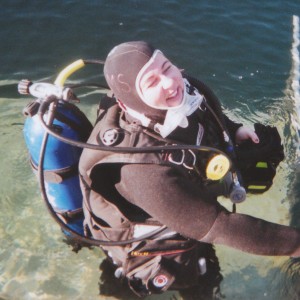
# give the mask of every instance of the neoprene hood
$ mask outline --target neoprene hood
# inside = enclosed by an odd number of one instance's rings
[[[166,113],[166,110],[161,110],[153,108],[145,104],[138,94],[136,88],[135,84],[138,73],[142,68],[151,58],[154,52],[155,48],[146,42],[140,41],[134,41],[130,42],[126,42],[116,46],[109,52],[104,65],[104,74],[107,82],[114,95],[121,103],[137,112],[145,115],[154,121],[162,121]]]

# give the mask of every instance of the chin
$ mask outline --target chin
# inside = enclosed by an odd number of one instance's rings
[[[170,99],[166,101],[169,108],[170,107],[176,107],[182,104],[183,98],[183,96],[181,92],[179,97],[174,99]]]
[[[178,101],[172,100],[169,102],[167,102],[167,106],[170,107],[176,107],[181,105],[182,101],[183,100],[176,100]]]

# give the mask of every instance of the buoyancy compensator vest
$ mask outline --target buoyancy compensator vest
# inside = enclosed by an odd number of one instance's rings
[[[84,194],[85,228],[86,234],[102,240],[125,240],[134,237],[139,228],[155,228],[162,225],[153,220],[142,210],[130,204],[118,194],[114,187],[114,176],[110,177],[110,172],[119,172],[121,164],[128,163],[157,164],[170,165],[181,168],[184,164],[187,170],[191,171],[194,167],[193,162],[190,168],[182,158],[187,158],[189,155],[181,155],[179,161],[183,163],[178,164],[175,159],[165,160],[167,152],[139,153],[130,154],[126,153],[117,153],[89,150],[85,149],[82,155],[80,163],[81,183]],[[126,246],[116,247],[103,247],[104,251],[109,255],[118,267],[118,272],[127,278],[132,289],[139,294],[156,291],[163,291],[174,285],[175,278],[181,286],[179,274],[171,274],[163,263],[169,253],[177,253],[177,259],[181,259],[189,252],[189,257],[193,256],[191,251],[200,245],[196,242],[187,240],[174,232],[170,235],[163,237],[165,233]],[[121,111],[112,97],[101,100],[98,116],[98,121],[88,142],[117,147],[135,147],[168,145],[169,140],[154,138],[141,126],[135,123],[126,123],[121,117]],[[216,137],[213,133],[203,139],[204,143],[211,143],[218,148],[223,146],[220,135]],[[212,117],[206,118],[209,113],[204,111],[200,117],[202,121],[207,121],[206,127],[213,128],[216,132],[218,127],[213,123]],[[222,126],[226,127],[226,119],[224,120],[221,113],[221,109],[216,99],[209,103],[221,118]],[[161,276],[166,279],[159,288],[154,283]],[[237,159],[246,159],[243,155],[243,147],[239,147]],[[233,132],[241,125],[233,123]],[[210,96],[210,90],[206,90],[206,97]],[[195,156],[191,155],[189,161],[193,161]],[[176,155],[176,151],[171,153],[174,159]],[[188,267],[195,266],[195,261],[193,263]],[[247,190],[251,191],[251,187],[247,186]],[[250,165],[241,169],[246,170]],[[280,142],[280,137],[275,143]],[[260,139],[264,138],[259,134]],[[241,175],[246,176],[246,172]],[[272,173],[271,177],[276,174]]]
[[[127,202],[115,189],[116,180],[122,164],[128,163],[157,164],[183,168],[166,159],[168,152],[138,153],[114,153],[107,151],[96,151],[85,149],[82,154],[79,165],[84,201],[83,206],[85,217],[85,234],[97,239],[110,241],[125,240],[139,237],[143,234],[163,226],[141,209]],[[207,251],[209,246],[212,254],[212,246],[200,243],[183,237],[177,233],[167,229],[163,232],[125,246],[112,247],[103,245],[102,248],[115,264],[117,268],[117,275],[127,278],[129,285],[134,292],[143,296],[150,293],[158,293],[169,289],[186,288],[197,284],[200,277],[204,275],[202,263],[212,264],[212,260],[208,263]],[[98,143],[102,145],[113,145],[117,147],[133,147],[166,145],[168,143],[163,139],[157,139],[145,132],[143,127],[134,123],[127,123],[122,121],[120,108],[112,98],[105,98],[101,100],[98,121],[88,141],[90,143]],[[186,173],[190,172],[190,168],[186,168]]]

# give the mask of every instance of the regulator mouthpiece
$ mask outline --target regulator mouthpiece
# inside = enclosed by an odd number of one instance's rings
[[[41,83],[34,83],[26,79],[20,81],[18,85],[18,89],[19,93],[25,95],[29,95],[29,94],[39,99],[42,99],[50,96],[54,96],[61,100],[79,102],[79,100],[70,88],[66,88],[56,85],[53,84],[40,82]]]

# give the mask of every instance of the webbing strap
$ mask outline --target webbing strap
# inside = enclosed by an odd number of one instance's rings
[[[59,169],[48,170],[44,170],[44,177],[46,182],[56,183],[60,183],[69,178],[78,174],[78,167],[77,165],[73,165],[71,166]],[[38,169],[38,166],[34,163],[32,159],[30,161],[31,166],[36,173]]]

